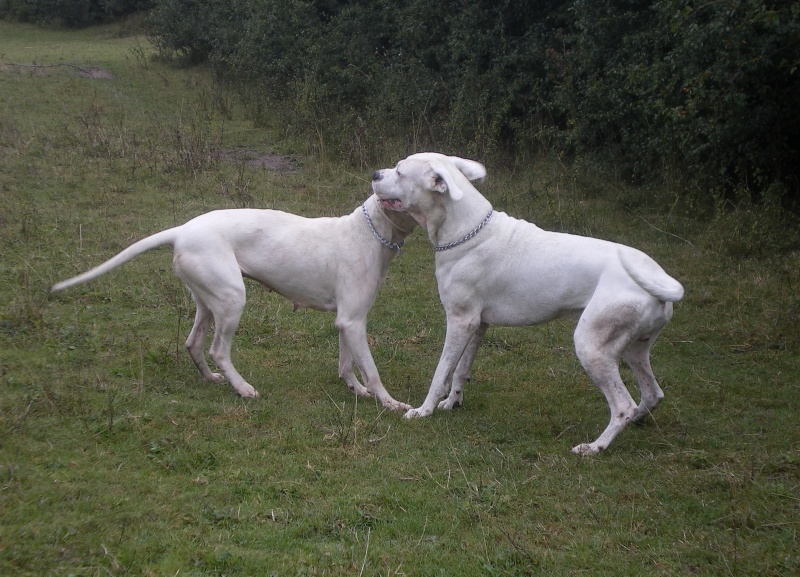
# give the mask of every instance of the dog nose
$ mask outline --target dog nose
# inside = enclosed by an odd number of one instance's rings
[[[372,175],[372,181],[379,181],[382,179],[382,175],[381,171],[374,171]]]

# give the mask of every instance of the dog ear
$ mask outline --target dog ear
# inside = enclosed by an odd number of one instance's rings
[[[435,166],[431,166],[426,172],[425,177],[428,182],[428,189],[432,191],[444,194],[448,192],[450,188],[448,184],[447,179],[443,176],[444,172],[441,167]]]
[[[432,189],[442,194],[447,193],[449,189],[448,183],[444,177],[440,174],[433,170],[433,184]]]
[[[443,194],[448,193],[452,200],[459,200],[463,197],[465,192],[471,191],[478,192],[471,183],[468,177],[463,173],[461,169],[452,162],[449,157],[442,157],[442,159],[430,159],[431,172],[435,175],[436,180],[434,185],[431,189],[439,192]],[[470,175],[476,178],[485,173],[485,170],[481,164],[473,161],[458,159],[464,162],[463,166],[467,168]]]
[[[448,168],[446,164],[433,161],[431,164],[430,176],[432,183],[430,189],[441,194],[448,193],[453,200],[460,200],[463,196],[463,192],[456,177],[452,174],[452,170]]]
[[[481,163],[467,159],[465,159],[455,156],[450,156],[449,158],[462,174],[471,182],[482,182],[486,175],[486,169]]]
[[[454,200],[460,200],[463,196],[463,192],[461,188],[453,181],[452,177],[449,173],[445,171],[442,175],[447,175],[441,177],[446,184],[446,190],[450,196]]]

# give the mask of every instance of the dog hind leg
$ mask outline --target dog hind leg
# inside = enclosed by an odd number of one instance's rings
[[[241,396],[247,398],[256,398],[260,394],[238,373],[231,360],[232,339],[239,324],[244,307],[246,298],[244,282],[239,277],[240,285],[234,290],[228,290],[220,291],[220,296],[210,305],[214,318],[215,327],[213,340],[209,352],[211,357],[237,393]]]
[[[658,334],[657,330],[648,336],[645,340],[639,339],[633,342],[623,353],[624,359],[633,372],[641,392],[641,399],[634,417],[634,422],[641,421],[654,410],[664,398],[664,394],[653,373],[650,362],[650,350]]]
[[[190,354],[203,374],[202,343],[200,337],[204,336],[208,321],[207,309],[213,318],[215,327],[209,355],[236,392],[242,397],[251,398],[259,397],[258,393],[239,373],[232,364],[231,357],[232,340],[239,324],[246,300],[246,289],[240,268],[234,254],[199,254],[182,250],[176,247],[173,259],[173,269],[190,290],[198,307],[195,324],[187,341]],[[201,322],[198,326],[198,318]]]
[[[220,373],[213,373],[210,369],[205,357],[204,351],[205,339],[213,317],[211,310],[207,307],[203,301],[199,299],[193,293],[193,297],[197,307],[194,324],[185,342],[185,346],[190,356],[204,378],[209,381],[216,382],[221,382],[224,378]]]
[[[608,403],[610,414],[610,421],[603,433],[593,442],[580,444],[573,448],[571,452],[584,456],[597,454],[605,450],[615,438],[637,415],[637,406],[623,382],[619,372],[620,349],[625,347],[626,335],[624,320],[615,322],[610,315],[601,319],[597,317],[592,320],[582,317],[574,334],[576,353],[583,367],[597,387],[602,391]],[[600,331],[597,327],[604,327]]]

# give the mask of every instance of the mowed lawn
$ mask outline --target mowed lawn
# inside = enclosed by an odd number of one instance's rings
[[[570,447],[595,438],[608,422],[608,407],[573,355],[569,319],[526,329],[491,328],[479,356],[461,409],[410,422],[367,399],[356,399],[337,377],[338,342],[332,315],[301,309],[250,282],[248,305],[234,344],[233,361],[262,397],[240,400],[226,384],[204,383],[182,347],[195,313],[190,296],[172,272],[169,249],[151,252],[92,283],[50,296],[49,286],[100,263],[134,241],[215,208],[275,208],[313,217],[348,214],[370,194],[370,173],[413,151],[401,148],[379,166],[355,169],[325,155],[325,142],[301,136],[278,116],[267,127],[254,127],[236,98],[215,85],[203,68],[180,68],[157,62],[145,37],[123,34],[114,26],[68,32],[0,23],[0,575],[474,576],[483,575],[800,575],[800,255],[777,255],[757,260],[731,257],[729,232],[717,222],[701,221],[668,191],[619,187],[548,158],[511,169],[486,160],[489,177],[480,188],[497,209],[549,228],[620,241],[646,251],[686,286],[686,295],[653,350],[653,366],[667,397],[653,416],[623,432],[606,453],[589,459],[572,455]],[[368,321],[372,352],[386,387],[395,397],[416,406],[423,401],[444,340],[444,320],[433,276],[433,254],[423,231],[416,231],[395,263]]]

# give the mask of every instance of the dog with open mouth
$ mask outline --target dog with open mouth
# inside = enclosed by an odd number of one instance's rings
[[[588,375],[605,396],[610,410],[610,423],[595,441],[574,446],[573,453],[590,456],[605,450],[628,423],[641,420],[657,407],[664,395],[650,367],[650,349],[673,313],[673,304],[684,296],[684,287],[646,254],[627,246],[598,239],[543,230],[536,225],[493,210],[491,203],[472,185],[486,176],[484,165],[471,160],[434,153],[418,153],[398,162],[395,167],[375,171],[372,180],[373,190],[385,208],[410,214],[426,231],[435,251],[436,276],[440,297],[447,317],[445,343],[426,398],[421,406],[406,412],[406,419],[431,415],[435,408],[450,409],[463,403],[463,389],[485,332],[490,325],[513,326],[537,325],[562,316],[577,316],[574,343],[577,356]],[[641,401],[636,404],[621,378],[618,364],[622,358],[630,366],[641,390]]]

